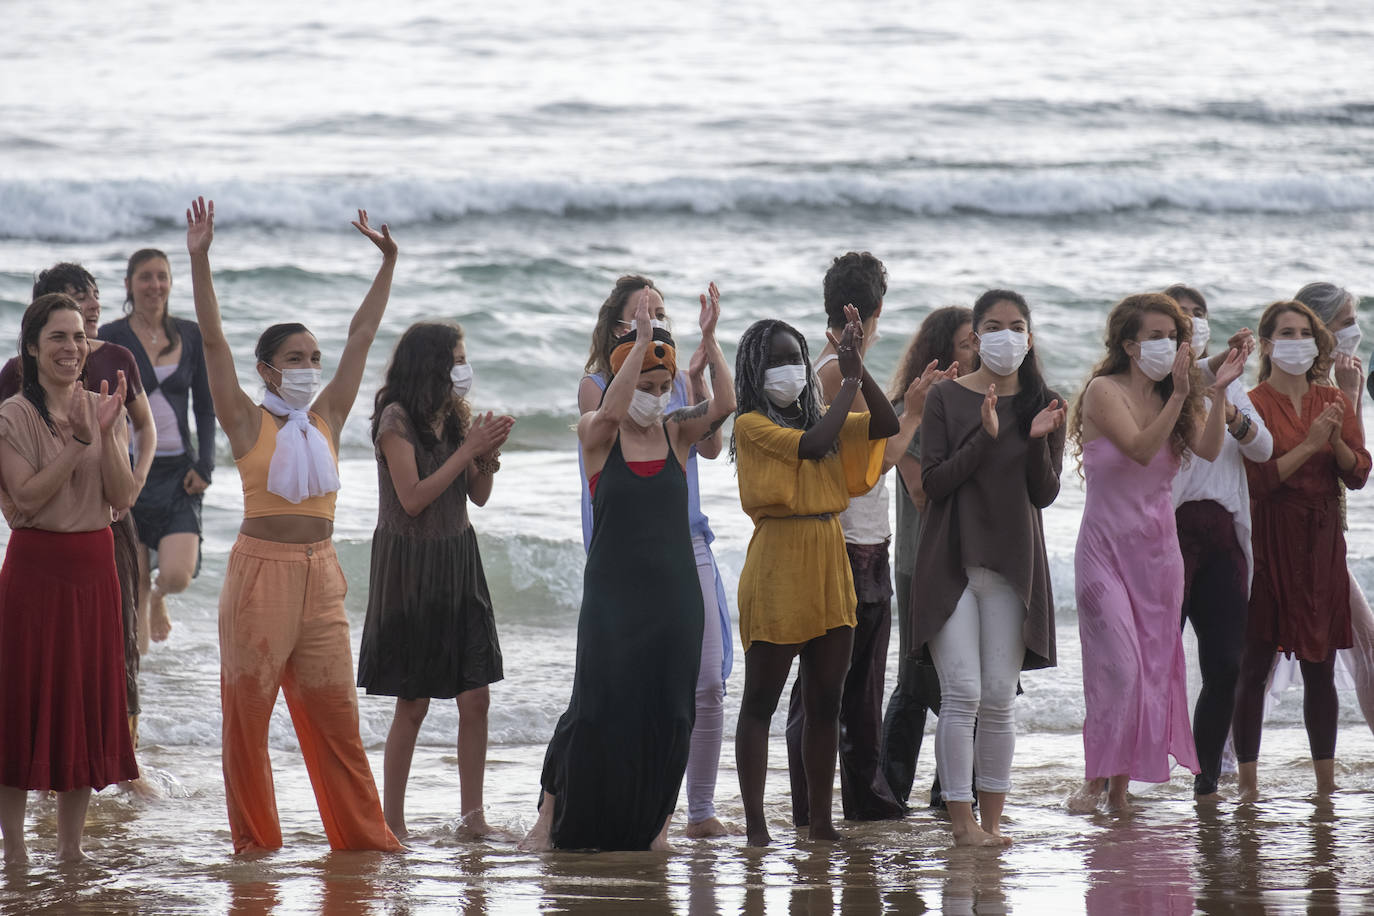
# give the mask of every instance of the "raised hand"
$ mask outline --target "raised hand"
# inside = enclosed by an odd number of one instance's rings
[[[489,411],[485,416],[480,414],[474,415],[464,443],[469,445],[474,455],[485,455],[501,446],[509,436],[515,420],[509,416],[497,416]]]
[[[1358,395],[1360,387],[1364,380],[1364,376],[1362,363],[1358,356],[1348,356],[1337,352],[1334,356],[1334,378],[1338,388],[1349,395]]]
[[[634,327],[637,341],[652,340],[651,315],[649,309],[649,295],[650,289],[646,285],[638,298],[633,316]]]
[[[1253,332],[1248,328],[1242,328],[1228,339],[1227,345],[1229,349],[1236,350],[1240,350],[1246,358],[1253,352],[1255,346]]]
[[[716,327],[720,314],[719,300],[720,296],[719,291],[714,281],[709,284],[707,293],[699,296],[701,309],[699,323],[703,340],[714,337]]]
[[[73,437],[86,444],[90,444],[100,429],[96,410],[87,394],[86,390],[78,383],[69,402],[67,415]]]
[[[213,200],[207,202],[203,197],[198,197],[186,212],[187,222],[187,248],[190,255],[205,254],[210,248],[214,232],[214,204]]]
[[[1042,438],[1060,427],[1064,424],[1066,415],[1066,403],[1057,399],[1052,399],[1050,403],[1036,415],[1032,422],[1029,433],[1029,438]]]
[[[101,435],[109,434],[115,427],[115,423],[122,416],[127,389],[127,383],[125,374],[123,370],[118,370],[116,390],[112,394],[108,391],[109,383],[105,379],[101,383],[96,412],[96,418]]]
[[[925,368],[920,375],[909,384],[903,395],[904,416],[918,416],[923,413],[924,406],[929,389],[939,381],[953,377],[957,369],[957,362],[949,369],[942,371],[938,369],[938,360],[932,360]]]
[[[846,324],[838,340],[828,327],[825,334],[836,351],[838,364],[844,379],[862,378],[863,369],[862,358],[859,352],[859,345],[862,339],[862,331],[857,309],[850,303],[844,309]]]
[[[995,384],[990,384],[986,396],[981,408],[981,415],[983,428],[993,439],[997,438],[999,431],[999,420],[996,410],[998,399]]]
[[[1191,374],[1194,368],[1193,363],[1193,352],[1191,346],[1187,341],[1178,346],[1172,370],[1172,375],[1175,393],[1182,397],[1186,398],[1191,390]]]
[[[382,223],[380,231],[374,229],[369,225],[367,211],[359,208],[357,220],[350,223],[374,243],[382,253],[385,259],[395,259],[398,253],[398,245],[391,236],[388,224]]]
[[[1223,397],[1226,389],[1232,382],[1239,378],[1244,370],[1245,362],[1245,353],[1240,349],[1231,349],[1222,363],[1216,371],[1213,387],[1216,396]]]

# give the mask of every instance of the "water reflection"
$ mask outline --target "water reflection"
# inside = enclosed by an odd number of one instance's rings
[[[1090,880],[1085,902],[1089,916],[1122,916],[1126,914],[1164,914],[1186,916],[1194,912],[1191,866],[1193,855],[1192,831],[1183,825],[1148,826],[1133,821],[1123,821],[1093,837],[1086,859]]]

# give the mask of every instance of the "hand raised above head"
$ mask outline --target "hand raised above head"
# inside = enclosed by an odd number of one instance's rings
[[[187,248],[190,255],[205,254],[210,248],[214,232],[214,200],[207,201],[202,197],[198,197],[186,211],[187,225]]]
[[[370,227],[367,211],[363,209],[358,209],[358,219],[350,223],[374,243],[382,253],[385,259],[395,259],[398,253],[398,245],[391,235],[388,224],[383,223],[379,231]]]
[[[699,295],[701,309],[699,320],[699,325],[704,339],[714,335],[716,327],[720,314],[720,307],[719,303],[720,297],[719,291],[714,281],[709,284],[708,293]]]
[[[862,378],[863,369],[862,358],[859,352],[862,330],[857,311],[852,304],[845,306],[844,312],[847,320],[838,340],[831,330],[827,328],[826,334],[837,355],[837,359],[843,378],[848,379]]]

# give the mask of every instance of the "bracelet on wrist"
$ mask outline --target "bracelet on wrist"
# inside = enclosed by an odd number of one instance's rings
[[[842,377],[842,383],[849,383],[862,384],[862,376],[857,377]]]
[[[71,438],[82,445],[87,446],[91,445],[91,441],[86,440],[82,439],[74,434],[72,434]]]

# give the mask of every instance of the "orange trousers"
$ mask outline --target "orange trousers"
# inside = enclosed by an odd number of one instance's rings
[[[359,734],[357,698],[348,626],[343,602],[348,588],[331,541],[290,545],[240,535],[232,549],[219,605],[223,763],[229,821],[236,852],[279,848],[282,844],[268,745],[269,722],[279,689],[283,689],[331,848],[338,850],[397,850],[402,848],[385,823],[375,782]]]

